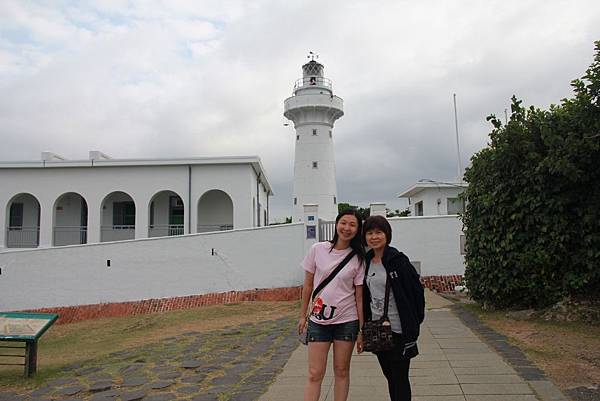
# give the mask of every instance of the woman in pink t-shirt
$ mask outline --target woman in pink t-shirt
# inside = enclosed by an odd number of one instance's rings
[[[362,294],[364,275],[364,252],[361,242],[361,234],[362,222],[357,212],[353,210],[346,210],[338,215],[336,219],[334,239],[330,242],[320,242],[313,245],[304,260],[302,265],[305,272],[305,277],[302,294],[302,303],[298,328],[300,334],[306,327],[306,317],[310,306],[310,318],[308,322],[308,377],[304,394],[304,401],[319,401],[322,381],[325,374],[329,349],[332,342],[334,353],[334,401],[346,401],[348,394],[350,361],[355,342],[358,351],[362,352],[362,333],[363,317]],[[331,281],[311,301],[312,291],[352,252],[356,253]]]

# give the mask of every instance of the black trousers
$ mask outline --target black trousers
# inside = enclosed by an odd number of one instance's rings
[[[389,392],[391,401],[411,401],[411,389],[409,379],[409,375],[410,359],[402,356],[402,351],[403,347],[400,346],[391,351],[375,353],[384,375],[387,379]]]

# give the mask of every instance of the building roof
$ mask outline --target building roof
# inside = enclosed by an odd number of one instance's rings
[[[225,165],[250,164],[269,194],[273,194],[272,189],[267,179],[265,170],[259,156],[233,156],[229,157],[201,157],[179,158],[169,158],[147,159],[143,158],[135,159],[118,159],[68,160],[51,160],[29,161],[0,162],[0,169],[31,169],[54,168],[90,168],[113,167],[144,166],[160,166],[205,165]]]
[[[430,188],[463,188],[463,189],[468,187],[468,183],[464,182],[443,182],[426,179],[421,179],[416,183],[406,190],[398,195],[399,198],[406,198],[413,197],[423,190]]]

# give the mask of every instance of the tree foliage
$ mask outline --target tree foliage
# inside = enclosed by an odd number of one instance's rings
[[[470,185],[465,192],[468,202],[463,218],[466,235],[466,267],[465,278],[472,297],[479,302],[496,307],[540,307],[556,302],[566,296],[595,296],[600,289],[600,40],[595,45],[594,61],[581,79],[572,80],[574,96],[544,110],[533,107],[525,108],[513,95],[510,120],[505,125],[493,115],[487,118],[493,126],[488,146],[473,156],[471,166],[466,170],[465,179]]]
[[[405,217],[410,216],[410,208],[407,207],[407,208],[401,211],[397,209],[393,211],[391,209],[387,208],[386,209],[386,217]]]
[[[350,209],[357,210],[359,215],[363,221],[370,216],[370,208],[364,208],[354,205],[352,205],[348,203],[338,203],[338,213],[340,213],[345,210]]]

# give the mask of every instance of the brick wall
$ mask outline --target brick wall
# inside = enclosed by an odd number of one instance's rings
[[[287,288],[259,289],[243,291],[235,291],[178,297],[125,302],[74,306],[38,309],[29,311],[40,313],[56,313],[61,315],[55,324],[66,324],[95,318],[125,316],[194,308],[203,306],[233,303],[245,301],[278,301],[299,300],[301,296],[301,287],[285,287]]]
[[[455,286],[459,284],[462,281],[463,277],[462,275],[446,275],[444,276],[429,276],[421,277],[421,281],[424,286],[425,287],[435,292],[453,292]]]
[[[95,318],[112,317],[143,314],[193,308],[212,305],[234,303],[245,301],[279,301],[300,300],[302,287],[284,287],[286,288],[260,289],[241,291],[235,291],[178,297],[125,302],[74,306],[31,310],[28,312],[49,313],[56,313],[60,315],[57,324],[71,323]],[[462,275],[449,275],[447,276],[431,276],[421,277],[422,284],[427,288],[436,292],[454,292],[454,286],[459,284],[462,279]]]

